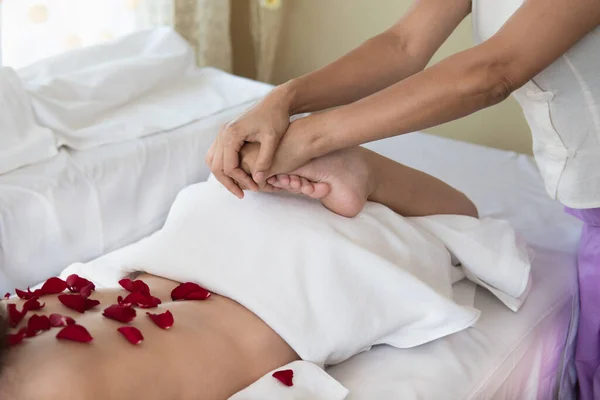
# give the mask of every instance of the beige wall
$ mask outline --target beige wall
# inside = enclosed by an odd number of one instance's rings
[[[370,37],[377,34],[395,22],[410,5],[412,0],[380,0],[376,2],[371,0],[282,0],[285,6],[285,20],[277,56],[273,83],[280,83],[318,68],[342,55]],[[459,120],[433,128],[427,131],[438,135],[499,148],[526,153],[531,153],[531,135],[518,105],[512,98],[504,103]],[[248,28],[248,0],[232,0],[232,33],[234,49],[234,72],[242,76],[253,77],[255,73],[254,64],[254,56]],[[433,58],[434,62],[473,45],[469,18],[464,21]]]

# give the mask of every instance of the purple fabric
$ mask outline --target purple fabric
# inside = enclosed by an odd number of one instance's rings
[[[578,255],[578,271],[580,306],[579,322],[575,358],[575,362],[579,383],[579,398],[583,400],[600,399],[600,208],[581,210],[577,210],[566,208],[566,212],[576,217],[584,222]]]

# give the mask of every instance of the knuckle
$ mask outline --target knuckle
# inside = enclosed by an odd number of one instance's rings
[[[279,135],[275,130],[269,129],[270,130],[266,130],[263,134],[266,140],[270,141],[274,141],[278,139]]]
[[[224,171],[225,175],[232,176],[232,172],[234,171],[234,167],[230,165],[224,165],[223,168],[223,173]]]
[[[223,132],[224,132],[225,137],[229,138],[234,137],[241,136],[242,132],[242,128],[239,123],[240,122],[234,121],[225,125]]]
[[[234,179],[242,181],[245,180],[245,175],[242,171],[238,169],[234,169],[231,174],[231,175]]]
[[[218,177],[222,176],[223,175],[222,172],[221,168],[220,168],[213,163],[211,167],[211,170],[214,175]]]

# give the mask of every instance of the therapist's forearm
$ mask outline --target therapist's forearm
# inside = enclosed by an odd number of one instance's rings
[[[503,80],[502,67],[490,62],[483,50],[471,49],[451,57],[417,74],[368,97],[343,107],[309,117],[305,124],[312,158],[340,149],[354,146],[372,141],[428,128],[462,117],[500,102],[508,96],[512,89],[509,83]]]
[[[291,113],[299,113],[317,111],[351,103],[376,92],[418,72],[423,70],[435,52],[470,11],[471,4],[470,0],[413,0],[413,4],[397,23],[381,34],[374,37],[338,60],[318,70],[291,81],[283,85],[291,94]]]
[[[391,85],[425,68],[428,61],[426,56],[412,56],[403,51],[402,38],[388,31],[381,34],[369,40],[359,47],[336,61],[318,70],[290,81],[283,85],[291,94],[292,101],[291,110],[293,114],[317,111],[351,103]]]

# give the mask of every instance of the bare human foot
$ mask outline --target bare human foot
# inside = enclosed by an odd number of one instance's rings
[[[349,149],[340,150],[313,160],[304,166],[288,174],[282,174],[272,177],[267,182],[276,188],[280,188],[292,193],[303,194],[311,198],[320,200],[325,207],[337,214],[347,217],[354,217],[362,210],[374,188],[373,176],[369,167],[364,148],[357,147]]]

